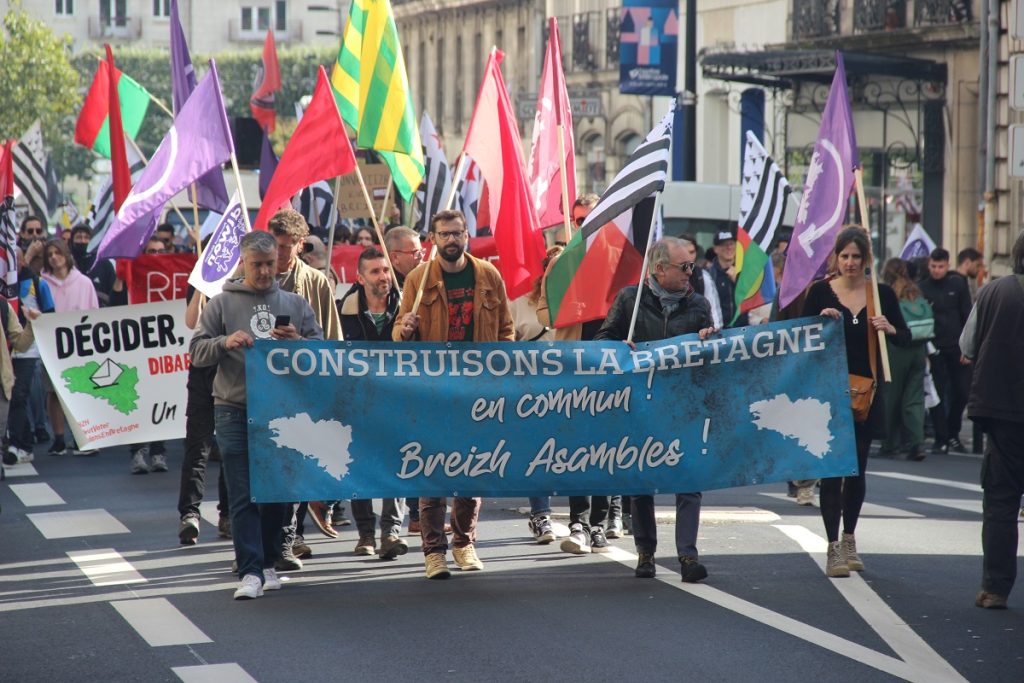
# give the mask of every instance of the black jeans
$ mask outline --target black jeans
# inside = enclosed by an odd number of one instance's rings
[[[569,496],[570,512],[570,525],[581,524],[585,532],[589,534],[592,527],[604,528],[608,519],[609,505],[609,498],[605,496]]]
[[[1024,492],[1024,424],[992,420],[983,425],[988,436],[981,474],[981,484],[983,488],[983,522],[982,533],[983,555],[983,590],[1005,596],[1009,594],[1014,584],[1017,570],[1018,524],[1021,497]]]
[[[828,542],[834,542],[839,540],[840,523],[842,522],[844,533],[854,534],[866,494],[866,469],[869,450],[872,441],[870,428],[864,423],[854,423],[856,451],[859,473],[855,476],[825,478],[821,480],[820,491],[820,507]]]
[[[178,511],[181,518],[190,513],[199,514],[199,506],[205,494],[205,477],[209,456],[217,445],[214,439],[214,403],[212,393],[213,378],[216,374],[216,367],[202,368],[192,366],[189,370],[187,385],[185,452],[182,466],[179,490]],[[229,514],[228,497],[222,464],[218,480],[218,506],[219,516],[224,517]]]
[[[942,402],[932,410],[932,416],[936,442],[942,444],[953,438],[959,438],[964,410],[967,404],[971,377],[971,368],[960,364],[961,352],[959,347],[940,349],[939,354],[931,357],[931,369],[937,392]]]
[[[31,451],[34,443],[34,433],[30,421],[28,411],[32,386],[40,360],[36,358],[13,358],[12,363],[15,379],[12,392],[8,417],[8,430],[10,444],[24,450]]]

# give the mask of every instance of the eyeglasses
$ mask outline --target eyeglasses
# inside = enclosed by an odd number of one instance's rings
[[[45,230],[41,227],[37,228],[24,228],[22,232],[26,235],[45,235]]]
[[[144,252],[146,254],[163,254],[167,253],[165,249],[146,248]]]
[[[392,249],[391,252],[394,253],[408,254],[421,259],[425,253],[425,249],[421,249],[415,250],[406,250]]]
[[[689,273],[693,273],[693,272],[697,263],[692,261],[678,264],[672,263],[668,263],[664,265],[673,267],[678,268],[683,272]]]
[[[466,230],[460,230],[458,231],[437,231],[432,234],[437,236],[440,241],[457,241],[463,239],[467,232]]]

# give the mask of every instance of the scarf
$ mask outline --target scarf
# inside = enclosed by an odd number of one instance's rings
[[[669,315],[679,308],[681,300],[689,295],[691,290],[690,287],[676,292],[669,292],[662,287],[654,277],[649,277],[648,280],[649,287],[652,293],[657,296],[665,313]]]

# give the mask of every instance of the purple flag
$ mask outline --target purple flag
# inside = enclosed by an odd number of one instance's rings
[[[167,202],[201,176],[228,160],[234,152],[230,129],[227,120],[215,65],[212,60],[210,72],[197,87],[176,117],[174,123],[125,200],[100,244],[97,258],[133,258],[139,255],[155,228],[161,211]]]
[[[274,153],[270,143],[268,135],[264,129],[261,153],[259,175],[259,192],[261,201],[265,195],[278,164],[278,159]]]
[[[244,219],[238,192],[236,191],[224,215],[219,222],[189,277],[188,283],[210,298],[221,292],[223,284],[234,272],[240,260],[240,241],[249,229],[248,222]]]
[[[180,111],[195,88],[197,83],[187,44],[179,18],[177,0],[172,0],[170,22],[170,55],[173,107],[175,115]],[[196,182],[197,201],[200,206],[222,213],[229,202],[221,168],[217,168],[202,176]]]
[[[832,249],[835,236],[843,224],[848,198],[855,179],[854,170],[859,164],[858,152],[846,86],[845,70],[841,54],[836,52],[836,70],[805,181],[803,194],[794,224],[792,239],[788,248],[780,295],[780,306],[786,306],[796,298],[812,280]]]

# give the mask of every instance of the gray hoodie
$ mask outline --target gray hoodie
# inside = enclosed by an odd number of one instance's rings
[[[247,286],[240,280],[230,280],[224,284],[222,293],[212,298],[203,311],[190,345],[191,363],[199,367],[218,366],[213,386],[215,404],[246,408],[245,346],[228,351],[225,345],[226,337],[239,330],[247,331],[255,340],[270,339],[277,315],[290,315],[290,322],[304,339],[323,340],[323,331],[316,321],[310,304],[299,295],[282,291],[275,281],[268,290],[258,291]]]

